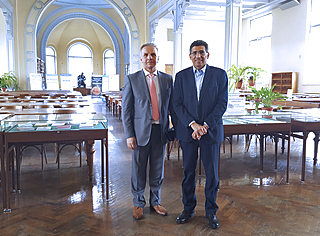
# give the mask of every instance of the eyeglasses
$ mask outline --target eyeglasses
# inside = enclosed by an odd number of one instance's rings
[[[192,51],[190,54],[193,56],[195,56],[199,53],[200,56],[204,56],[206,53],[206,51],[201,50],[199,51]]]

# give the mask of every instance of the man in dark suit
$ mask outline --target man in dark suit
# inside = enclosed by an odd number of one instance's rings
[[[161,215],[167,215],[167,211],[161,204],[161,188],[164,176],[164,163],[166,144],[168,140],[165,132],[169,129],[169,112],[168,114],[173,83],[172,76],[156,70],[156,66],[158,59],[158,48],[152,43],[148,43],[141,46],[140,51],[140,59],[143,66],[143,69],[135,73],[126,76],[123,91],[122,105],[123,123],[125,136],[128,148],[132,150],[132,165],[131,188],[134,197],[133,201],[134,207],[133,216],[136,220],[143,218],[143,208],[146,203],[144,196],[146,181],[146,171],[149,158],[149,175],[150,195],[149,200],[151,209]]]
[[[191,43],[189,56],[194,65],[177,73],[175,80],[172,100],[173,108],[178,118],[176,126],[176,137],[179,139],[183,154],[184,173],[182,186],[184,210],[177,219],[177,223],[181,224],[186,223],[193,214],[197,202],[195,192],[195,172],[198,156],[198,148],[200,148],[200,156],[204,166],[206,175],[205,195],[206,199],[205,206],[206,216],[209,220],[210,227],[215,228],[219,228],[220,224],[215,212],[219,209],[216,203],[217,192],[219,187],[219,180],[218,171],[220,146],[224,136],[223,130],[222,117],[227,108],[228,90],[228,85],[226,72],[221,69],[207,65],[207,60],[209,57],[208,44],[200,39]]]

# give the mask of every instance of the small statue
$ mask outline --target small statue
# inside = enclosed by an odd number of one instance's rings
[[[82,71],[81,76],[80,74],[77,78],[78,87],[84,87],[85,89],[86,85],[84,81],[86,80],[86,78],[83,73]]]

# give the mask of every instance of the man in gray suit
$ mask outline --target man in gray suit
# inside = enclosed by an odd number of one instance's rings
[[[133,215],[134,219],[139,219],[143,218],[143,208],[146,203],[144,194],[146,183],[146,171],[149,158],[149,175],[150,195],[149,199],[151,211],[152,210],[161,215],[167,215],[167,211],[161,204],[161,188],[164,176],[164,165],[165,151],[167,140],[166,132],[169,127],[169,115],[170,99],[173,83],[172,76],[156,70],[156,65],[159,59],[157,46],[152,43],[142,44],[140,51],[140,59],[143,66],[142,70],[126,76],[123,91],[122,105],[123,123],[125,135],[128,148],[132,150],[132,165],[131,188],[134,197],[133,202],[134,206]]]

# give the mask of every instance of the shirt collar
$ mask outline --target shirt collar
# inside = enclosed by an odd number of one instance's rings
[[[204,72],[202,73],[205,74],[206,69],[207,65],[207,64],[200,70]],[[197,70],[193,65],[193,72],[195,73]]]
[[[143,68],[143,69],[145,76],[148,76],[150,74],[152,74],[151,73],[147,71]],[[154,73],[157,77],[158,72],[157,69],[156,71],[152,73],[153,75]]]

